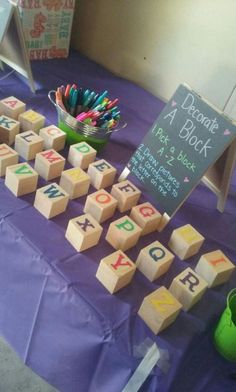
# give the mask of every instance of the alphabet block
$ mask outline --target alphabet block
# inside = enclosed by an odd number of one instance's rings
[[[167,272],[171,265],[174,259],[174,255],[168,250],[158,241],[154,241],[154,242],[150,244],[141,250],[138,256],[136,263],[137,267],[150,281],[154,281],[159,277]]]
[[[13,96],[10,96],[0,101],[0,114],[3,114],[13,119],[18,120],[18,116],[26,110],[26,104],[21,101]]]
[[[128,180],[126,180],[119,183],[113,185],[111,192],[112,196],[116,198],[118,202],[118,209],[121,213],[126,211],[130,209],[137,204],[139,199],[141,195],[141,191],[133,184]]]
[[[46,180],[50,180],[60,176],[64,168],[65,163],[65,159],[58,153],[55,150],[51,149],[52,150],[47,150],[36,154],[35,163],[34,169],[39,173],[40,177],[41,176]]]
[[[34,203],[34,207],[45,217],[49,219],[65,211],[67,207],[69,199],[69,195],[56,183],[53,183],[40,188],[37,190]]]
[[[85,142],[81,142],[70,146],[68,157],[68,160],[71,165],[75,167],[79,167],[83,169],[86,169],[94,161],[96,157],[97,151],[88,144]]]
[[[39,136],[43,138],[44,142],[44,148],[45,150],[50,149],[54,149],[55,151],[59,151],[63,149],[65,145],[66,137],[66,133],[54,125],[50,125],[50,126],[40,129],[39,134]]]
[[[21,196],[35,191],[37,187],[38,177],[38,173],[27,163],[22,163],[11,166],[8,166],[6,170],[5,185],[13,192],[15,196]]]
[[[221,284],[227,282],[230,278],[235,268],[234,264],[229,260],[221,250],[215,250],[217,251],[210,252],[202,255],[195,269],[196,272],[208,283],[208,287],[214,287]]]
[[[15,137],[19,132],[20,128],[20,123],[16,120],[14,120],[4,115],[3,115],[1,116],[0,117],[0,141],[9,145],[11,145],[14,143]]]
[[[110,244],[110,245],[116,249],[120,249],[124,251],[136,245],[138,241],[141,234],[141,229],[131,218],[127,216],[123,216],[123,217],[117,220],[112,222],[109,227],[108,231],[106,235],[106,239]]]
[[[19,156],[18,153],[7,145],[5,144],[0,144],[0,177],[5,175],[6,171],[6,168],[9,166],[14,165],[18,163]]]
[[[101,189],[94,193],[87,196],[86,203],[85,202],[84,212],[89,213],[100,223],[101,223],[107,220],[113,216],[116,209],[117,204],[117,200],[112,197],[108,192],[103,189]]]
[[[106,257],[101,260],[96,274],[97,279],[103,284],[108,291],[112,294],[116,292],[122,288],[128,285],[131,281],[135,272],[136,268],[135,264],[120,250],[119,250]]]
[[[43,139],[34,132],[32,131],[26,131],[16,135],[15,140],[15,144],[14,148],[19,154],[21,156],[26,160],[30,160],[34,159],[37,153],[42,151],[43,149]]]
[[[90,178],[82,169],[78,168],[74,168],[63,171],[62,173],[60,181],[60,185],[69,195],[69,199],[74,199],[84,195],[88,193],[89,185],[90,187]]]
[[[195,304],[201,299],[207,288],[207,282],[196,273],[191,268],[187,268],[182,272],[174,278],[169,289],[172,294],[177,298],[182,305],[184,310],[187,311]]]
[[[91,179],[91,184],[97,189],[105,188],[108,187],[113,184],[115,178],[116,172],[117,172],[115,168],[102,158],[101,160],[91,163],[88,168],[88,173]]]
[[[162,286],[156,290],[144,298],[144,299],[138,312],[139,315],[148,326],[152,330],[154,334],[158,334],[158,333],[166,328],[175,321],[182,307],[179,301],[163,286]]]
[[[85,214],[80,216],[79,216],[70,220],[67,228],[65,236],[71,244],[78,252],[83,251],[93,246],[97,245],[98,242],[102,233],[102,228],[96,220],[89,214]]]
[[[178,228],[173,231],[168,245],[173,252],[182,260],[184,260],[194,255],[198,252],[202,245],[205,239],[200,233],[189,224]]]
[[[130,216],[142,229],[142,233],[141,234],[142,236],[150,233],[156,231],[161,221],[162,215],[153,207],[151,203],[147,202],[146,202],[139,205],[132,207],[132,208]]]
[[[40,129],[44,127],[45,121],[45,117],[39,113],[35,111],[31,110],[29,110],[22,113],[20,114],[18,118],[20,122],[20,125],[21,131],[33,131],[37,133],[38,133]]]

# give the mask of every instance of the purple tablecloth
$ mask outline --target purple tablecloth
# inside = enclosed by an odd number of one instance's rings
[[[206,240],[200,253],[185,262],[176,258],[169,272],[152,284],[138,271],[131,284],[114,295],[110,295],[95,277],[100,259],[115,250],[105,241],[105,235],[110,222],[103,224],[104,231],[99,245],[82,253],[77,253],[64,237],[68,220],[83,213],[85,197],[70,202],[66,212],[48,221],[33,207],[34,193],[17,199],[4,185],[4,179],[0,178],[0,331],[28,366],[63,392],[120,392],[140,363],[135,350],[147,337],[156,342],[159,348],[170,350],[170,369],[166,375],[156,366],[140,390],[145,391],[177,392],[184,391],[231,392],[236,389],[236,381],[230,379],[229,374],[236,371],[236,366],[219,356],[212,343],[212,331],[225,305],[226,295],[236,284],[236,273],[228,283],[213,289],[208,289],[202,300],[187,313],[182,312],[172,325],[156,337],[136,314],[144,297],[163,284],[168,288],[174,276],[188,266],[195,266],[201,254],[220,248],[232,261],[236,262],[236,178],[235,173],[224,215],[216,211],[216,197],[203,184],[197,187],[164,231],[160,234],[151,234],[142,238],[136,247],[126,252],[135,261],[140,249],[156,239],[167,245],[172,229],[189,222],[205,236]],[[98,91],[108,89],[112,97],[119,97],[121,110],[128,125],[126,129],[114,134],[108,146],[100,155],[122,171],[131,154],[163,107],[162,102],[136,85],[113,75],[96,64],[73,52],[68,60],[41,61],[33,63],[33,71],[37,87],[37,95],[32,94],[27,86],[14,74],[0,82],[0,98],[13,95],[24,101],[29,106],[45,115],[49,123],[57,123],[56,111],[47,98],[48,91],[63,83],[74,81]],[[142,201],[149,197],[143,193]],[[45,183],[41,178],[39,186]]]

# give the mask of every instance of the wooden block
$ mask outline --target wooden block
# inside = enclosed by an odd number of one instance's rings
[[[202,255],[195,269],[196,272],[208,283],[208,287],[214,287],[221,284],[227,282],[230,278],[235,268],[235,266],[226,256],[221,250],[217,250]]]
[[[184,310],[187,311],[202,298],[203,295],[207,288],[207,282],[196,273],[191,268],[187,268],[182,272],[174,278],[169,289],[172,294],[177,298],[182,305]]]
[[[88,173],[90,177],[91,181],[91,183],[96,189],[100,189],[108,187],[112,185],[114,181],[116,173],[116,169],[106,161],[102,158],[101,160],[91,163],[88,168]]]
[[[94,161],[96,157],[97,151],[88,144],[85,142],[81,142],[70,146],[68,157],[68,160],[71,165],[75,167],[79,167],[83,169],[86,169]]]
[[[119,183],[113,185],[111,192],[112,195],[117,199],[118,203],[118,209],[120,212],[124,212],[130,209],[137,204],[139,199],[141,195],[141,191],[133,184],[128,180],[126,180]]]
[[[144,299],[138,312],[139,315],[152,331],[156,334],[163,330],[175,321],[182,307],[179,301],[163,286],[162,286],[144,298]]]
[[[130,217],[142,228],[142,232],[141,235],[145,235],[155,231],[157,230],[162,218],[162,215],[153,207],[151,203],[147,202],[146,202],[139,205],[132,207],[131,214],[130,212]]]
[[[37,153],[42,151],[43,149],[43,139],[34,132],[32,131],[26,131],[16,135],[15,140],[15,144],[14,148],[19,154],[21,156],[26,160],[30,160],[34,159]]]
[[[200,249],[205,239],[200,233],[189,224],[178,228],[173,231],[170,239],[168,245],[173,252],[182,260],[184,260],[196,254]]]
[[[55,150],[51,149],[36,154],[35,163],[34,169],[39,173],[40,177],[41,176],[46,180],[50,180],[60,176],[64,168],[65,162],[65,158],[55,151]]]
[[[44,141],[44,148],[45,150],[50,149],[54,149],[55,151],[59,151],[63,149],[64,149],[66,138],[66,133],[54,125],[50,125],[50,126],[40,129],[39,134],[43,139]]]
[[[20,128],[20,123],[16,120],[14,120],[4,115],[1,115],[0,118],[0,142],[7,143],[5,144],[11,145],[14,143],[15,137],[19,132]]]
[[[106,239],[110,244],[110,245],[116,249],[120,249],[124,251],[136,245],[138,241],[141,234],[141,229],[131,218],[127,216],[123,216],[123,217],[111,223],[108,230],[106,235]]]
[[[21,114],[20,114],[18,118],[20,122],[20,125],[21,131],[33,131],[37,133],[38,133],[40,129],[44,127],[45,121],[45,117],[39,113],[35,111],[31,110],[28,110]]]
[[[3,114],[13,119],[18,120],[18,116],[26,110],[26,104],[21,101],[13,96],[10,96],[0,101],[0,114]]]
[[[37,187],[38,178],[38,174],[29,164],[24,162],[25,163],[21,163],[7,167],[6,171],[5,184],[16,196],[21,196],[35,191]]]
[[[14,165],[18,163],[19,156],[18,153],[7,145],[5,144],[0,144],[0,176],[4,176],[6,172],[6,168],[9,166]]]
[[[68,206],[69,196],[57,183],[53,183],[40,188],[37,190],[34,203],[34,207],[44,216],[49,219],[64,212]]]
[[[113,216],[115,212],[117,204],[117,200],[112,197],[108,192],[103,189],[102,189],[87,196],[87,197],[85,205],[83,212],[89,213],[100,223],[101,223],[107,220]]]
[[[135,264],[120,250],[117,251],[102,259],[101,259],[96,275],[97,279],[103,284],[108,291],[112,294],[116,292],[130,283],[134,275],[136,268]]]
[[[151,281],[153,281],[167,272],[171,265],[174,259],[174,255],[168,250],[158,241],[154,241],[154,242],[150,244],[141,250],[138,256],[136,263],[137,268]]]
[[[88,193],[89,188],[90,184],[90,178],[87,173],[86,173],[80,168],[71,168],[73,169],[69,169],[62,172],[60,181],[60,185],[69,195],[69,199],[74,199],[84,195]]]
[[[85,214],[80,216],[79,216],[70,220],[67,228],[65,236],[71,244],[78,252],[83,251],[93,246],[97,245],[98,242],[102,233],[102,228],[96,220],[89,214]]]

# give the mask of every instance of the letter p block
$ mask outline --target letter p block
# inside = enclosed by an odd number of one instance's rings
[[[106,237],[106,239],[114,249],[120,249],[124,251],[131,248],[131,247],[135,246],[138,241],[141,234],[141,229],[131,218],[127,216],[123,216],[123,217],[117,220],[112,222],[109,227]]]

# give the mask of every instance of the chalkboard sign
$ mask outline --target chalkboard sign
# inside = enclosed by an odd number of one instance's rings
[[[201,179],[206,171],[217,159],[236,136],[236,126],[221,112],[212,106],[190,88],[185,85],[180,85],[171,99],[168,103],[131,158],[127,166],[128,168],[150,192],[154,194],[160,207],[166,213],[170,216],[178,209],[192,190]]]

